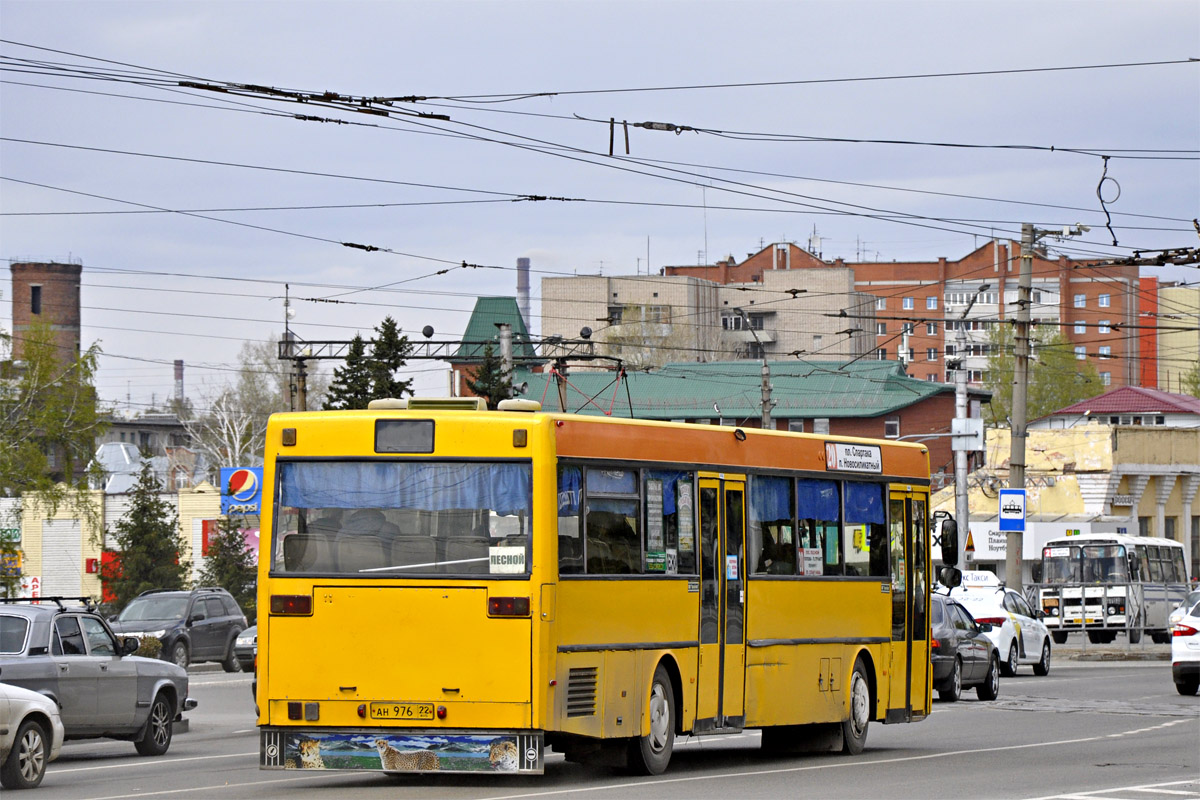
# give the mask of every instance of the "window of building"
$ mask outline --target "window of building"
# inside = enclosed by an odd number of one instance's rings
[[[882,360],[887,360],[887,354],[885,348],[879,348],[876,352],[877,356],[877,360],[884,361]]]
[[[765,350],[761,343],[755,341],[747,343],[747,358],[752,359],[761,359],[765,358]]]
[[[876,335],[886,335],[887,331],[887,324],[884,322],[876,322]]]
[[[904,297],[902,301],[902,310],[914,310],[914,298],[910,297]]]
[[[670,322],[671,314],[670,306],[664,305],[649,305],[645,307],[645,322],[663,324]],[[761,329],[761,319],[758,328]]]
[[[30,299],[30,309],[32,314],[37,315],[41,314],[42,296],[42,287],[39,285],[32,285],[30,288],[31,292]]]
[[[938,348],[926,348],[926,355],[927,361],[933,362],[938,360]]]
[[[956,355],[957,351],[955,345],[947,343],[945,346],[945,354],[947,358],[951,357]]]
[[[622,324],[623,306],[609,306],[607,313],[609,324],[614,325]]]
[[[1074,294],[1074,308],[1086,308],[1086,294]]]
[[[1143,516],[1139,516],[1138,521],[1139,535],[1144,536],[1148,536],[1152,535],[1152,521],[1150,517]]]
[[[1098,303],[1099,307],[1103,308],[1107,308],[1111,306],[1111,294],[1105,293],[1099,295],[1098,299]]]
[[[981,383],[984,381],[985,371],[983,370],[969,370],[969,381],[973,383]]]
[[[804,419],[792,419],[788,421],[788,431],[802,433],[804,432]]]
[[[884,424],[884,434],[885,438],[899,438],[900,434],[900,418],[897,416],[893,416],[885,419]]]
[[[886,310],[886,298],[882,297],[877,297],[875,306],[876,310]]]
[[[813,421],[813,433],[816,434],[829,435],[829,418],[815,418]]]
[[[936,335],[938,332],[938,324],[935,322],[927,322],[926,325],[926,335]]]
[[[1074,332],[1077,334],[1082,334],[1086,333],[1087,323],[1083,321],[1076,321],[1074,324]]]
[[[812,345],[814,352],[819,351],[823,346],[823,335],[814,335],[813,338]]]
[[[935,373],[930,373],[926,375],[926,380],[929,382],[936,382],[939,376]]]
[[[1111,346],[1103,345],[1098,348],[1098,353],[1100,357],[1111,357]]]
[[[1100,320],[1098,324],[1098,329],[1099,333],[1111,333],[1111,328],[1109,320]]]
[[[914,323],[904,323],[901,331],[905,334],[910,334],[910,335],[914,333],[915,325]]]
[[[935,296],[926,296],[926,310],[936,310],[938,306],[938,298]]]
[[[1075,356],[1077,360],[1086,360],[1086,346],[1076,346],[1074,349]]]
[[[1101,381],[1103,385],[1107,386],[1111,384],[1111,372],[1100,372],[1099,375]]]

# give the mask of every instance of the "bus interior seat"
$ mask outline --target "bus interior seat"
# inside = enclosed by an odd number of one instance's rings
[[[284,566],[286,570],[294,572],[324,572],[335,571],[336,566],[331,537],[321,533],[311,533],[307,534],[293,533],[284,538],[283,543]]]
[[[461,537],[445,540],[445,562],[467,562],[465,563],[443,563],[442,571],[448,573],[486,573],[490,572],[489,555],[490,539],[482,537]]]
[[[340,535],[337,540],[337,561],[340,572],[360,572],[371,569],[388,566],[390,562],[387,558],[386,541],[378,536],[356,534],[356,535]]]
[[[608,572],[608,566],[611,561],[611,553],[608,543],[600,538],[588,537],[587,542],[587,572],[595,574],[604,574]]]
[[[560,569],[564,566],[568,567],[567,571],[582,571],[583,561],[581,549],[581,541],[578,536],[570,536],[559,534],[558,539],[558,550]]]
[[[437,541],[430,536],[398,536],[393,540],[391,548],[391,564],[399,567],[427,564],[431,565],[437,563]],[[432,567],[411,570],[414,573],[427,572],[432,571]],[[395,570],[395,574],[405,574],[408,570]]]

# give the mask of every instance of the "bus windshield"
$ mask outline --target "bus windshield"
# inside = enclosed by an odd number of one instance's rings
[[[280,461],[277,467],[278,488],[272,551],[272,571],[277,574],[331,574],[377,577],[444,575],[527,575],[529,568],[532,494],[529,462]]]
[[[1044,548],[1043,555],[1043,582],[1047,584],[1070,584],[1080,582],[1081,574],[1078,547],[1058,547],[1052,546]]]
[[[1082,548],[1083,583],[1092,583],[1116,584],[1130,582],[1124,547],[1120,545],[1090,545]]]

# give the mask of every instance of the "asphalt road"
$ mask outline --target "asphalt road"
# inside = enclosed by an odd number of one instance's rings
[[[722,798],[1053,798],[1200,798],[1200,698],[1177,695],[1165,661],[1058,661],[1048,677],[1038,678],[1025,666],[1015,678],[1002,679],[997,702],[981,702],[969,691],[958,704],[936,702],[933,716],[919,724],[887,726],[872,723],[865,752],[857,757],[826,755],[766,756],[760,751],[758,733],[679,740],[668,773],[656,778],[633,777],[604,767],[569,764],[550,753],[544,776],[516,778],[488,775],[403,776],[259,771],[249,676],[193,670],[191,686],[201,706],[190,714],[189,730],[177,736],[165,758],[139,758],[131,743],[100,741],[68,743],[32,798],[75,800],[113,800],[128,798],[387,798]]]

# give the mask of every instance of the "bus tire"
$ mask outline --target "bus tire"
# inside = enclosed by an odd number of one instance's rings
[[[1155,631],[1151,633],[1151,639],[1156,644],[1168,644],[1171,640],[1170,633],[1166,631]]]
[[[1056,631],[1052,633],[1053,640],[1057,644],[1066,644],[1068,637],[1068,633],[1064,631]]]
[[[1131,644],[1136,644],[1141,641],[1143,633],[1142,626],[1144,626],[1140,617],[1134,620],[1132,627],[1129,628],[1128,633],[1128,642]]]
[[[666,667],[660,663],[656,668],[650,689],[649,706],[650,729],[647,735],[634,738],[630,743],[628,757],[628,767],[639,774],[658,775],[666,770],[672,754],[675,732],[676,713],[673,686]]]
[[[842,752],[848,755],[857,755],[862,753],[865,746],[871,714],[870,689],[865,666],[861,657],[856,660],[849,684],[849,716],[842,724],[843,741]]]

